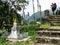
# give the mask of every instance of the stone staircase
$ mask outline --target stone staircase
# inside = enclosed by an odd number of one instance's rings
[[[45,28],[41,28],[37,31],[38,35],[39,36],[36,36],[37,43],[40,43],[45,44],[43,43],[48,44],[46,43],[51,44],[57,43],[60,44],[60,29],[49,29]]]
[[[53,16],[49,16],[48,19],[48,21],[52,24],[50,25],[56,26],[60,26],[60,15],[51,15]]]
[[[52,26],[49,28],[43,28],[43,27],[38,29],[36,38],[37,42],[38,43],[42,44],[40,43],[48,45],[46,44],[53,44],[57,43],[57,45],[60,45],[60,15],[52,15],[47,17],[49,22],[50,22]]]

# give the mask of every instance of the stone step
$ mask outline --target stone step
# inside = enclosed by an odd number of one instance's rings
[[[36,45],[53,45],[55,44],[49,43],[36,43]]]
[[[53,19],[55,20],[52,19],[48,21],[53,25],[58,26],[60,26],[60,20]]]
[[[51,37],[60,37],[60,32],[59,34],[57,33],[40,33],[36,36],[43,36],[48,37],[46,36]]]
[[[47,39],[54,40],[52,39],[56,40],[60,40],[60,37],[54,37],[42,36],[38,36],[35,38],[40,39]]]
[[[51,36],[54,37],[52,36],[56,37],[60,37],[60,31],[52,31],[44,30],[46,31],[42,30],[43,31],[39,30],[41,31],[37,31],[38,36],[42,36],[42,35],[47,36]]]
[[[40,37],[35,39],[37,39],[37,43],[59,43],[60,42],[60,38],[56,37],[58,38],[52,37],[42,37],[38,36]]]
[[[49,19],[49,21],[60,21],[60,19]]]
[[[60,26],[60,23],[54,23],[53,21],[52,25],[55,26]]]
[[[53,24],[53,26],[60,26],[60,24]]]
[[[54,21],[60,21],[60,19],[54,19],[50,18],[49,21],[53,20]]]
[[[51,43],[49,42],[54,43],[58,43],[59,40],[60,42],[60,29],[48,28],[50,29],[44,28],[40,28],[37,32],[37,34],[36,39],[38,43]]]
[[[53,25],[56,26],[60,26],[60,15],[51,15],[48,17],[48,21]]]
[[[52,17],[54,18],[50,17],[52,18],[48,18],[54,20],[54,19],[58,19],[56,20],[60,19],[60,17],[56,17],[58,18]]]
[[[58,17],[57,16],[53,17],[51,16],[50,18],[60,18],[60,16]]]
[[[46,31],[44,30],[51,31],[60,31],[60,29],[55,27],[51,27],[49,28],[39,28],[38,31]]]
[[[60,21],[49,21],[52,23],[60,23]]]
[[[36,36],[48,36],[51,37],[49,36],[54,37],[60,37],[60,33],[52,32],[40,32],[36,33],[39,35]]]
[[[40,31],[42,30],[38,31],[38,33],[60,33],[60,31]]]
[[[49,16],[56,17],[54,16],[59,17],[60,15],[51,15]]]

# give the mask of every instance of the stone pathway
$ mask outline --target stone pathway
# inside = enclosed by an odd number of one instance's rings
[[[42,44],[38,43],[35,45],[55,45],[53,44]],[[35,44],[30,44],[33,45]]]
[[[29,38],[30,40],[30,35],[29,37],[22,39],[6,39],[12,42],[19,41],[19,42],[28,40]]]
[[[54,45],[52,44],[42,44],[38,43],[35,45]]]

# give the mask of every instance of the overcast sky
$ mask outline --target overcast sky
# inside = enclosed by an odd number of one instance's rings
[[[51,5],[50,7],[51,3],[56,3],[58,8],[60,5],[60,0],[39,0],[39,2],[41,6],[41,10],[43,11],[47,9],[51,9]],[[33,9],[32,0],[29,0],[29,4],[30,5],[26,6],[25,13],[26,15],[28,11],[29,12],[31,16],[33,13]],[[34,0],[34,2],[35,12],[37,12],[37,0]]]

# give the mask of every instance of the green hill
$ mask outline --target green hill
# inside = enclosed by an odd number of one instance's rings
[[[33,21],[34,21],[34,15],[35,17],[35,21],[39,21],[42,20],[40,19],[44,17],[44,12],[42,11],[40,16],[40,12],[37,12],[33,14],[32,15],[29,20],[30,22]]]

